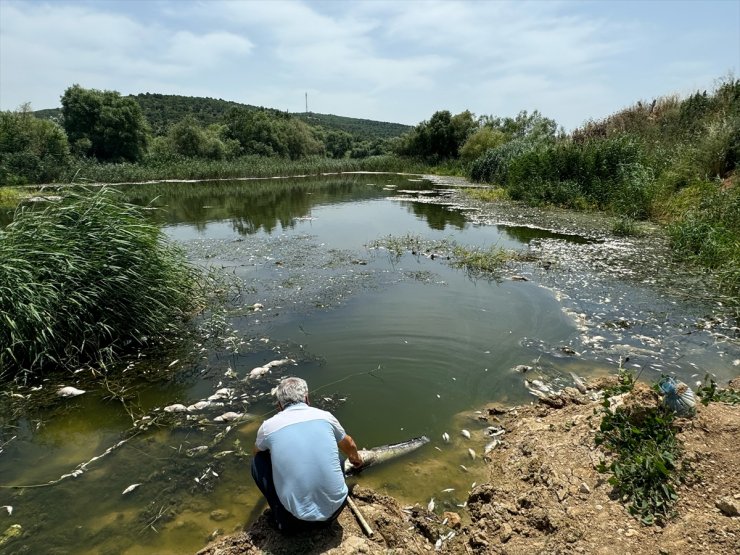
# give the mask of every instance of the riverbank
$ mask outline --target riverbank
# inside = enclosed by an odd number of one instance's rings
[[[558,396],[535,404],[515,407],[489,406],[477,418],[485,418],[489,424],[505,428],[501,444],[484,456],[490,479],[471,488],[464,508],[404,506],[392,498],[358,485],[352,497],[374,532],[372,538],[365,535],[348,507],[332,527],[319,533],[283,537],[271,529],[264,514],[248,529],[235,535],[224,537],[200,551],[198,555],[325,553],[340,555],[355,553],[484,553],[587,553],[676,554],[694,552],[722,555],[740,551],[740,453],[735,447],[740,428],[740,406],[712,402],[708,406],[698,405],[696,417],[678,421],[683,458],[690,470],[678,489],[677,516],[663,527],[642,525],[615,495],[606,475],[595,469],[609,455],[593,442],[599,427],[601,405],[591,392],[585,396],[570,388]],[[640,383],[625,401],[650,404],[658,401],[648,387]],[[609,379],[603,379],[593,387],[603,387]],[[740,388],[740,379],[733,380],[732,388]],[[473,436],[471,444],[485,440]]]

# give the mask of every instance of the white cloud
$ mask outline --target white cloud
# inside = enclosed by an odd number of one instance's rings
[[[249,56],[253,46],[247,38],[229,32],[214,32],[198,33],[168,28],[157,22],[142,22],[124,15],[105,12],[94,6],[72,6],[59,3],[47,5],[7,3],[2,5],[0,49],[0,101],[3,109],[11,109],[28,100],[38,108],[56,105],[49,100],[51,90],[57,99],[70,84],[79,83],[87,87],[113,89],[129,94],[152,89],[150,84],[197,78],[203,71],[211,72]]]
[[[570,128],[590,117],[601,117],[638,99],[692,87],[697,82],[738,68],[738,31],[725,16],[717,23],[704,13],[709,10],[728,12],[728,3],[707,3],[708,8],[682,4],[682,12],[664,3],[646,3],[642,10],[627,9],[620,2],[398,1],[209,1],[86,3],[58,2],[46,4],[0,0],[0,108],[8,110],[29,99],[37,108],[54,106],[65,88],[75,82],[87,87],[115,89],[125,94],[144,92],[209,96],[296,111],[304,110],[304,91],[310,91],[311,110],[413,124],[428,118],[438,109],[502,115],[537,109]],[[740,15],[740,8],[734,7],[735,21]],[[695,17],[683,15],[690,7]]]

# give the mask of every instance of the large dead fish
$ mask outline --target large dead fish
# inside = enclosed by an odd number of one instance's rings
[[[344,466],[345,474],[349,476],[357,474],[369,467],[406,454],[412,452],[430,441],[429,437],[421,436],[406,441],[394,444],[380,446],[368,450],[364,449],[359,450],[359,454],[363,461],[363,465],[359,468],[354,467],[351,462],[347,459]]]

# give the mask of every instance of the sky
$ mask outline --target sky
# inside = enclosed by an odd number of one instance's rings
[[[361,1],[166,0],[31,1],[0,0],[0,110],[14,110],[29,101],[33,109],[56,108],[65,89],[73,84],[125,94],[154,93],[209,97],[303,113],[307,94],[309,111],[414,125],[429,118],[436,110],[471,111],[476,115],[513,116],[522,110],[538,110],[568,130],[641,101],[672,94],[686,95],[699,90],[713,90],[720,79],[740,75],[740,0],[654,1],[526,1],[486,0],[469,1],[375,0]]]

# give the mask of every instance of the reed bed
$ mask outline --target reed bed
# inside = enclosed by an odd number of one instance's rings
[[[169,158],[151,158],[141,163],[103,163],[90,159],[82,159],[75,161],[61,177],[61,182],[102,183],[115,183],[163,180],[225,179],[234,178],[315,175],[326,173],[361,171],[396,172],[414,172],[419,173],[431,170],[429,166],[418,161],[387,155],[358,159],[333,159],[316,156],[297,160],[276,157],[246,156],[231,160],[211,160],[196,158],[177,157]]]
[[[23,205],[17,209],[12,223],[0,232],[0,377],[28,380],[59,369],[74,370],[85,364],[104,366],[125,352],[150,343],[180,329],[187,316],[201,300],[200,272],[188,264],[183,252],[168,242],[159,227],[147,221],[140,208],[120,201],[115,191],[104,188],[95,192],[87,191],[71,193],[64,201],[41,207]]]

